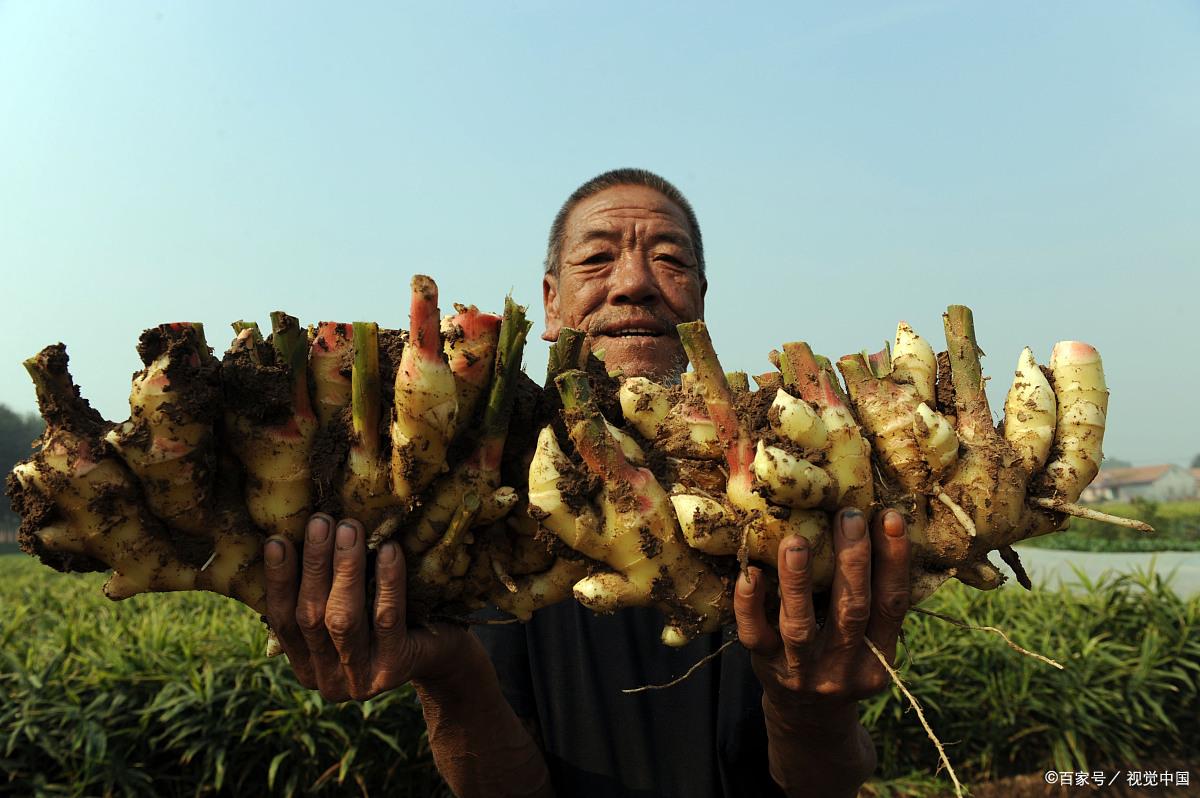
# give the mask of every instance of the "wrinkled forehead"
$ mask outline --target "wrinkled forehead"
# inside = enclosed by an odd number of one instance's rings
[[[580,202],[573,208],[566,221],[565,230],[567,237],[571,238],[596,229],[610,229],[640,222],[645,223],[648,227],[677,229],[690,240],[688,221],[682,210],[673,202],[656,190],[642,186],[631,185],[613,187],[602,191]]]

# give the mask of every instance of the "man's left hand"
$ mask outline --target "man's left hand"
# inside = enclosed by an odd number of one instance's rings
[[[859,510],[847,507],[835,515],[833,529],[835,564],[828,612],[823,626],[818,626],[813,605],[808,542],[800,537],[790,537],[781,542],[778,559],[780,607],[777,630],[768,622],[764,608],[766,585],[760,569],[751,568],[739,578],[734,603],[739,639],[752,653],[753,668],[763,685],[765,708],[787,727],[830,733],[829,723],[857,722],[854,702],[884,690],[890,678],[866,642],[868,638],[890,661],[894,661],[898,636],[909,605],[909,570],[910,548],[902,515],[893,509],[876,514],[868,537],[867,520]]]

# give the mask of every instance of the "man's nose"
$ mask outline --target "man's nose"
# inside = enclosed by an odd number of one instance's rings
[[[627,251],[621,255],[610,274],[609,303],[620,305],[652,305],[660,301],[661,296],[657,281],[649,260],[645,253],[637,251]]]

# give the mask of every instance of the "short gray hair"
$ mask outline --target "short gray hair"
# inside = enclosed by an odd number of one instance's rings
[[[545,273],[557,275],[561,262],[563,242],[567,217],[579,203],[609,188],[628,185],[641,186],[657,191],[680,208],[687,220],[700,274],[705,274],[705,265],[700,227],[691,204],[675,186],[660,176],[647,170],[634,168],[622,168],[609,171],[592,178],[575,190],[561,207],[555,217],[549,234],[544,269]]]

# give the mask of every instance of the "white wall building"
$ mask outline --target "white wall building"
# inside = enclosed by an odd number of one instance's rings
[[[1086,502],[1113,501],[1125,501],[1135,498],[1142,498],[1153,501],[1169,501],[1196,498],[1200,493],[1197,478],[1190,470],[1177,465],[1169,464],[1143,467],[1106,469],[1101,471],[1093,482],[1082,492],[1081,501]]]

